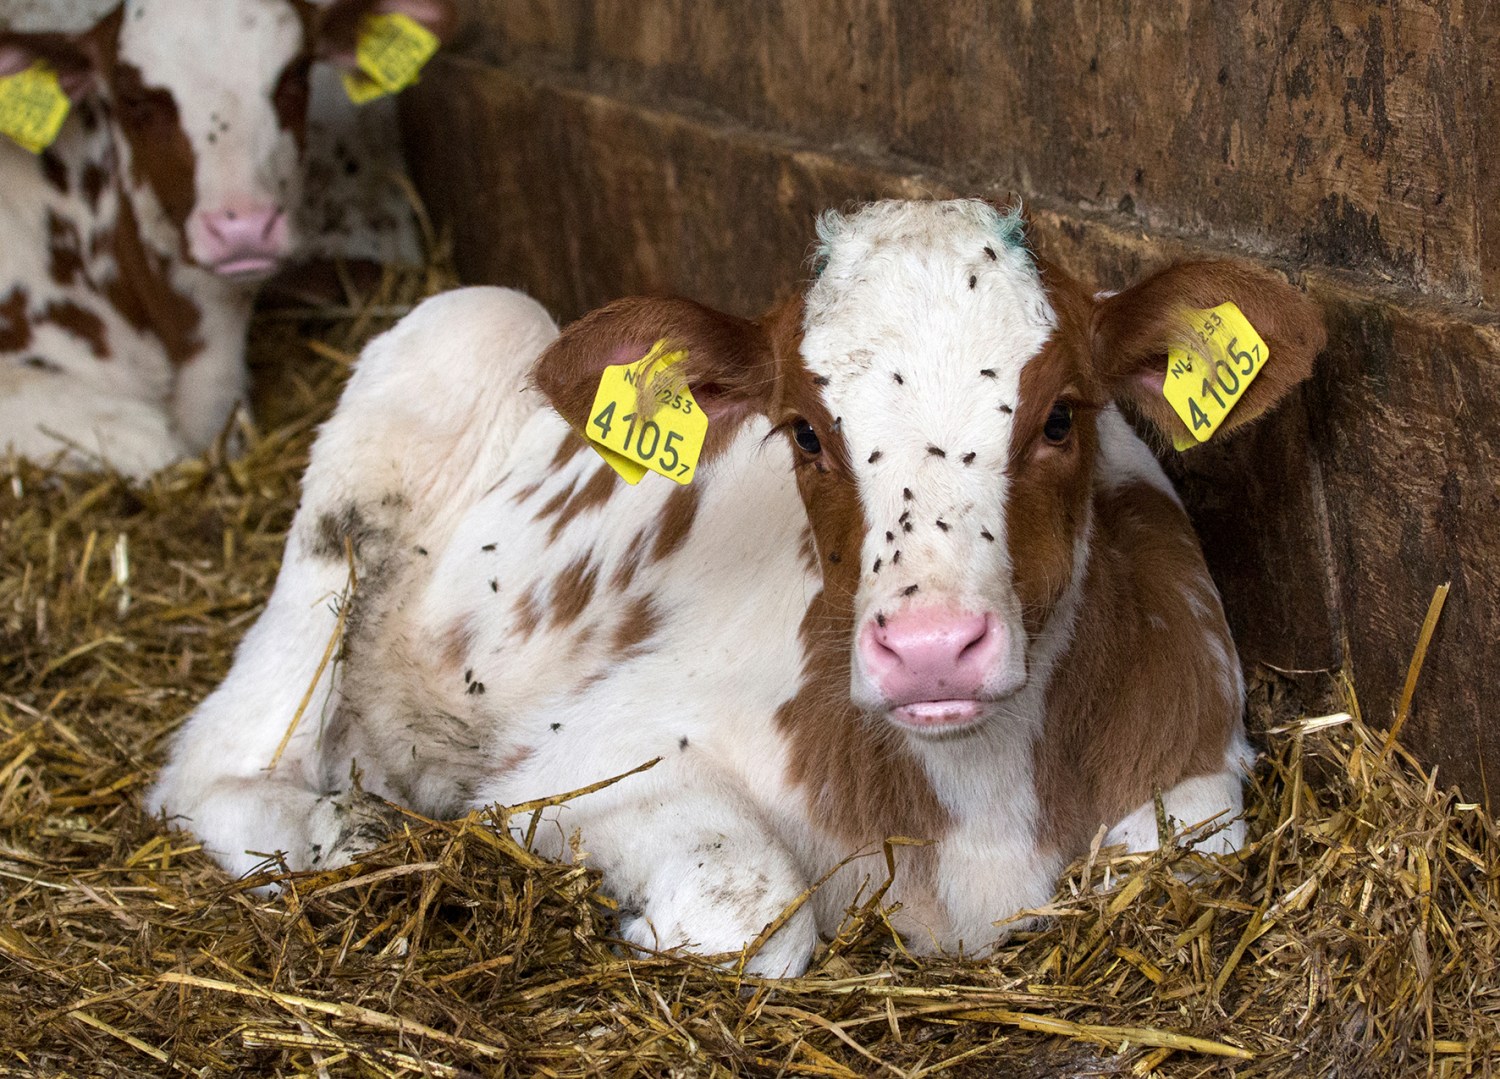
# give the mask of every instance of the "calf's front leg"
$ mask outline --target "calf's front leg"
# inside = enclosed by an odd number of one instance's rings
[[[605,890],[620,902],[622,934],[631,943],[650,950],[684,949],[699,954],[739,953],[802,896],[809,883],[795,857],[754,804],[725,777],[706,778],[665,762],[650,771],[548,811],[535,839],[542,854],[581,859],[603,871]],[[806,970],[818,938],[812,903],[801,906],[745,963],[747,973],[772,977],[797,976]],[[529,815],[512,819],[512,829],[520,835],[531,824]]]

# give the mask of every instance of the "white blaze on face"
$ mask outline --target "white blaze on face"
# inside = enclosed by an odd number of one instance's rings
[[[127,0],[120,35],[118,62],[137,68],[146,86],[170,92],[194,160],[192,184],[195,197],[185,227],[189,256],[201,265],[232,276],[267,273],[290,250],[289,217],[300,197],[300,161],[296,137],[279,114],[273,98],[284,75],[305,48],[305,27],[289,0]]]
[[[929,706],[930,702],[1000,697],[1025,680],[1025,637],[1006,547],[1006,470],[1022,367],[1037,354],[1055,327],[1055,316],[1020,234],[1019,221],[979,201],[874,204],[847,218],[828,216],[820,224],[825,264],[807,299],[802,350],[808,369],[822,381],[824,401],[846,442],[867,527],[855,607],[854,700],[866,708],[912,707],[902,716],[916,724],[939,726],[967,710]],[[944,668],[943,649],[963,651],[972,662]]]

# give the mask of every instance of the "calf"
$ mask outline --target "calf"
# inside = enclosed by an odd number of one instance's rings
[[[437,815],[576,789],[660,758],[655,767],[551,810],[534,840],[547,854],[601,866],[630,941],[714,952],[739,949],[840,860],[900,835],[928,843],[899,847],[892,922],[916,950],[986,949],[1006,933],[994,923],[1047,901],[1059,872],[1105,826],[1108,841],[1147,850],[1159,842],[1153,793],[1181,827],[1216,826],[1205,845],[1222,852],[1241,842],[1242,677],[1219,602],[1188,521],[1156,461],[1116,408],[1122,401],[1166,432],[1185,433],[1161,397],[1168,344],[1183,338],[1188,309],[1235,301],[1269,345],[1271,359],[1227,422],[1249,422],[1307,374],[1324,334],[1308,301],[1271,275],[1227,262],[1181,264],[1101,300],[1026,249],[1017,216],[964,201],[877,204],[821,221],[817,279],[757,322],[677,299],[620,300],[557,333],[535,303],[506,290],[472,289],[432,299],[368,348],[313,453],[277,586],[224,683],[191,716],[148,803],[188,823],[224,866],[243,873],[277,850],[294,869],[343,863],[381,834],[380,796]],[[580,440],[603,366],[638,359],[661,338],[688,352],[680,370],[712,420],[700,472],[691,486],[623,486]],[[840,869],[757,953],[750,969],[778,974],[803,969],[816,941],[885,870],[859,858]],[[319,663],[342,626],[342,664]]]
[[[0,33],[0,76],[13,75],[40,60],[52,65],[73,105],[58,139],[37,157],[0,138],[0,232],[7,240],[0,250],[0,447],[44,458],[66,449],[75,462],[101,459],[129,474],[145,474],[208,445],[245,391],[244,338],[255,288],[294,248],[289,209],[298,203],[310,64],[319,55],[345,67],[354,65],[354,38],[363,15],[386,11],[406,13],[442,36],[453,22],[450,0],[337,0],[321,11],[297,0],[126,0],[90,30],[75,34]]]

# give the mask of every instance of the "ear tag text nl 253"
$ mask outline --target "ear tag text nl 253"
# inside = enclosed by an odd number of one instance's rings
[[[648,469],[686,486],[694,478],[708,427],[708,418],[687,387],[661,385],[651,391],[658,404],[651,417],[641,416],[637,396],[644,382],[652,381],[655,373],[686,359],[686,351],[668,351],[664,340],[655,343],[645,357],[635,363],[605,367],[589,416],[585,434],[593,448],[628,484],[638,483]]]
[[[362,22],[355,53],[358,70],[344,73],[343,82],[347,94],[354,103],[361,104],[402,90],[416,82],[422,69],[440,47],[440,38],[408,16],[398,13],[382,13],[368,16]]]
[[[1269,348],[1237,306],[1230,301],[1210,309],[1189,311],[1194,331],[1203,344],[1203,354],[1197,356],[1183,348],[1169,348],[1167,370],[1163,393],[1193,437],[1174,436],[1174,447],[1181,451],[1210,439],[1269,359]]]
[[[25,70],[0,80],[0,132],[33,154],[39,154],[55,141],[70,111],[71,103],[54,70],[43,61],[37,61]]]

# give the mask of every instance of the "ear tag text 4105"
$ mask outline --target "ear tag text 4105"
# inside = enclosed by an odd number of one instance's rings
[[[0,79],[0,132],[33,154],[39,154],[55,141],[70,111],[71,101],[62,88],[56,72],[44,62],[38,61],[23,71]]]
[[[440,47],[440,38],[409,16],[399,13],[381,13],[367,16],[362,21],[356,48],[358,70],[343,73],[343,83],[347,94],[354,103],[361,104],[389,94],[394,94],[415,83],[422,69]]]
[[[1178,347],[1170,348],[1163,394],[1193,437],[1174,436],[1174,446],[1180,451],[1208,440],[1220,426],[1269,358],[1268,346],[1236,305],[1228,301],[1211,309],[1190,311],[1193,331],[1204,345],[1201,356]]]
[[[658,341],[639,362],[605,367],[584,432],[593,447],[608,464],[630,484],[638,483],[648,469],[686,486],[694,478],[708,427],[708,418],[687,387],[658,386],[650,390],[657,407],[649,417],[641,415],[637,396],[643,385],[654,380],[656,373],[687,358],[686,351],[668,351],[665,341]]]

